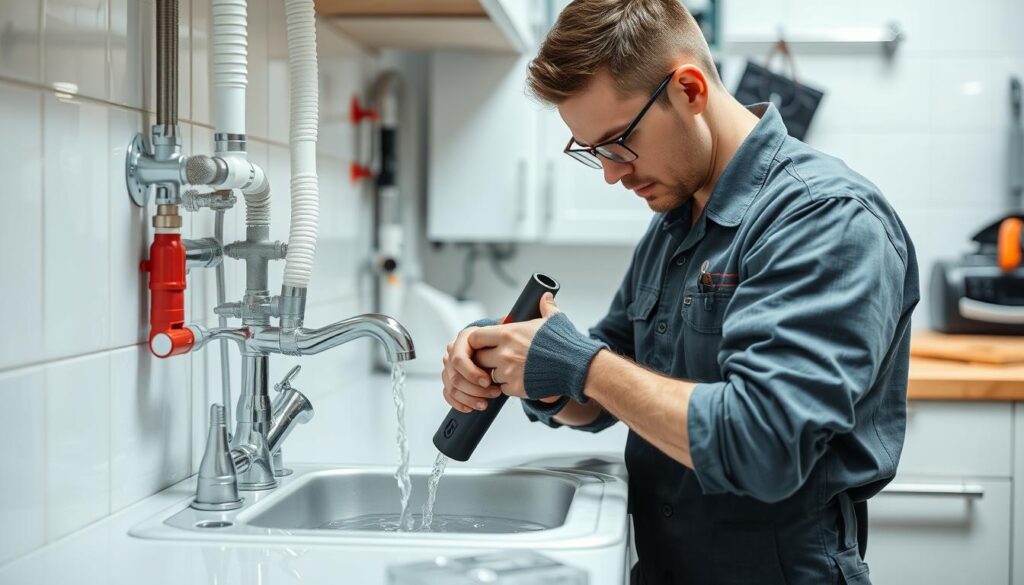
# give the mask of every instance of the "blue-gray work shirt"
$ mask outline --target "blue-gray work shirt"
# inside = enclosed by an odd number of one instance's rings
[[[681,485],[690,482],[698,496],[728,495],[754,501],[778,524],[787,501],[800,502],[801,508],[823,507],[844,491],[858,501],[872,496],[894,476],[904,440],[911,312],[919,300],[918,272],[913,245],[903,224],[877,187],[838,160],[788,136],[777,109],[763,104],[750,108],[761,119],[725,169],[700,217],[691,228],[690,203],[655,217],[636,248],[632,262],[606,316],[589,333],[615,351],[668,376],[697,382],[689,404],[688,427],[694,470],[672,460],[631,431],[626,454],[639,556],[649,575],[653,566],[662,580],[686,554],[660,549],[658,530],[675,506],[703,507],[699,514],[715,516],[714,499],[680,502]],[[617,422],[605,412],[582,430],[599,431]],[[805,582],[790,572],[785,568],[788,583]],[[808,568],[806,583],[821,577]],[[795,552],[791,564],[803,563]]]

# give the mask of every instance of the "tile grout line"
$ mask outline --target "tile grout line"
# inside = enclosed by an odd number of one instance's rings
[[[117,109],[133,111],[148,116],[155,115],[155,111],[142,107],[133,106],[83,94],[74,94],[70,101],[82,101]],[[41,83],[28,81],[5,75],[0,74],[0,82],[24,88],[37,90],[47,93],[55,93],[54,88]],[[270,146],[275,146],[287,149],[290,148],[288,142],[251,134],[246,134],[250,141]],[[212,131],[214,129],[211,123],[201,122],[188,118],[179,117],[179,124],[185,124],[206,129]],[[317,157],[337,162],[346,163],[352,160],[332,153],[317,153]]]

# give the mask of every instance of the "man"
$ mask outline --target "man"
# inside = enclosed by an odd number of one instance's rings
[[[445,400],[466,413],[502,393],[520,397],[531,420],[597,432],[621,420],[631,429],[625,450],[638,559],[633,582],[651,584],[776,584],[871,583],[858,546],[858,507],[894,477],[904,439],[910,315],[919,298],[915,253],[906,229],[875,186],[840,162],[789,137],[774,106],[743,107],[723,88],[699,28],[677,0],[576,0],[564,10],[529,68],[529,86],[536,96],[555,105],[572,134],[566,152],[644,198],[655,214],[606,316],[584,337],[548,296],[541,302],[542,318],[528,322],[467,328],[448,347],[443,375]]]

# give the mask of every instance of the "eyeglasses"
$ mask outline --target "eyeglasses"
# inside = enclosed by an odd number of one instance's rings
[[[675,72],[668,74],[651,95],[648,101],[636,117],[618,137],[590,147],[581,146],[571,137],[563,152],[590,168],[601,169],[602,164],[598,156],[600,156],[617,163],[628,163],[637,159],[639,155],[626,146],[625,142],[643,117],[667,86]],[[575,144],[579,148],[572,148]]]

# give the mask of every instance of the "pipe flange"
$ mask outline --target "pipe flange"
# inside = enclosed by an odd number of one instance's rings
[[[146,207],[149,201],[149,192],[148,185],[140,181],[139,172],[139,162],[142,157],[148,155],[149,149],[145,136],[141,133],[137,133],[130,141],[126,151],[125,168],[125,177],[128,194],[133,204],[139,207]]]

